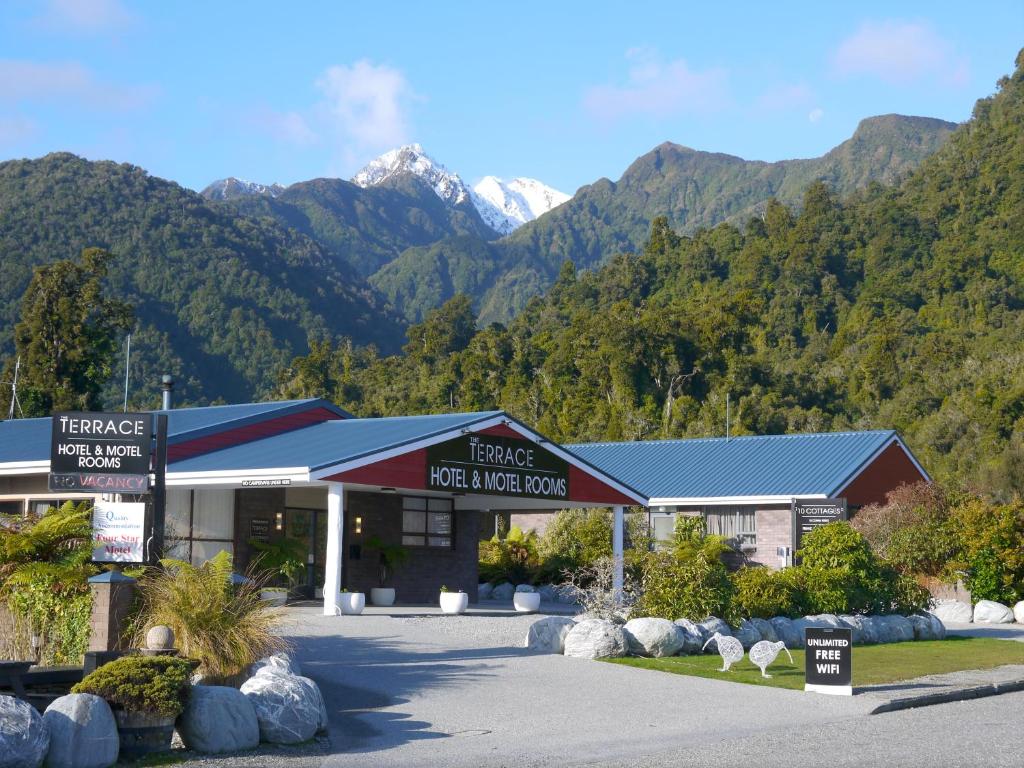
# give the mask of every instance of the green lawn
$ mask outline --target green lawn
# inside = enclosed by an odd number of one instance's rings
[[[853,650],[853,684],[857,687],[911,679],[927,675],[974,669],[984,669],[1009,664],[1024,664],[1024,643],[998,639],[953,637],[940,641],[922,641],[879,645],[855,646]],[[734,682],[802,690],[804,685],[804,651],[792,650],[793,665],[783,651],[766,671],[773,677],[765,679],[747,657],[732,666],[728,672],[719,672],[722,660],[717,654],[660,658],[633,658],[605,659],[610,663]]]

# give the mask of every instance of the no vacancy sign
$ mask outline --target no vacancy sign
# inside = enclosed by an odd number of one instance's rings
[[[836,695],[852,695],[852,630],[848,628],[843,629],[829,628],[806,628],[805,633],[805,690]]]

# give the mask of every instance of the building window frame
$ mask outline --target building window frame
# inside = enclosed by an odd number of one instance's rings
[[[727,542],[733,549],[739,552],[753,552],[757,550],[757,511],[755,507],[748,505],[703,505],[702,510],[706,534],[725,535]],[[728,517],[732,519],[731,524],[726,522],[725,526],[719,525],[715,527],[720,529],[724,527],[728,529],[727,533],[712,529],[709,519],[709,515],[715,515],[724,522]]]
[[[413,548],[452,551],[455,547],[455,527],[454,500],[440,497],[414,496],[402,495],[402,508],[401,545]]]

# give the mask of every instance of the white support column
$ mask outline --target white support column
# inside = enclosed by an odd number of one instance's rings
[[[334,616],[337,612],[337,601],[341,586],[342,553],[344,525],[344,487],[342,483],[328,483],[326,562],[325,561],[325,581],[323,589],[324,615]]]
[[[621,604],[623,599],[623,587],[624,579],[623,574],[624,552],[624,506],[613,506],[613,558],[614,562],[613,581],[613,590],[615,595],[616,603]]]

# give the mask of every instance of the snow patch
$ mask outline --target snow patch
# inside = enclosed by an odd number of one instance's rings
[[[494,176],[487,176],[474,186],[472,192],[472,201],[486,223],[501,235],[507,235],[527,222],[533,220],[570,199],[569,195],[546,185],[536,179],[516,178],[508,182]]]

